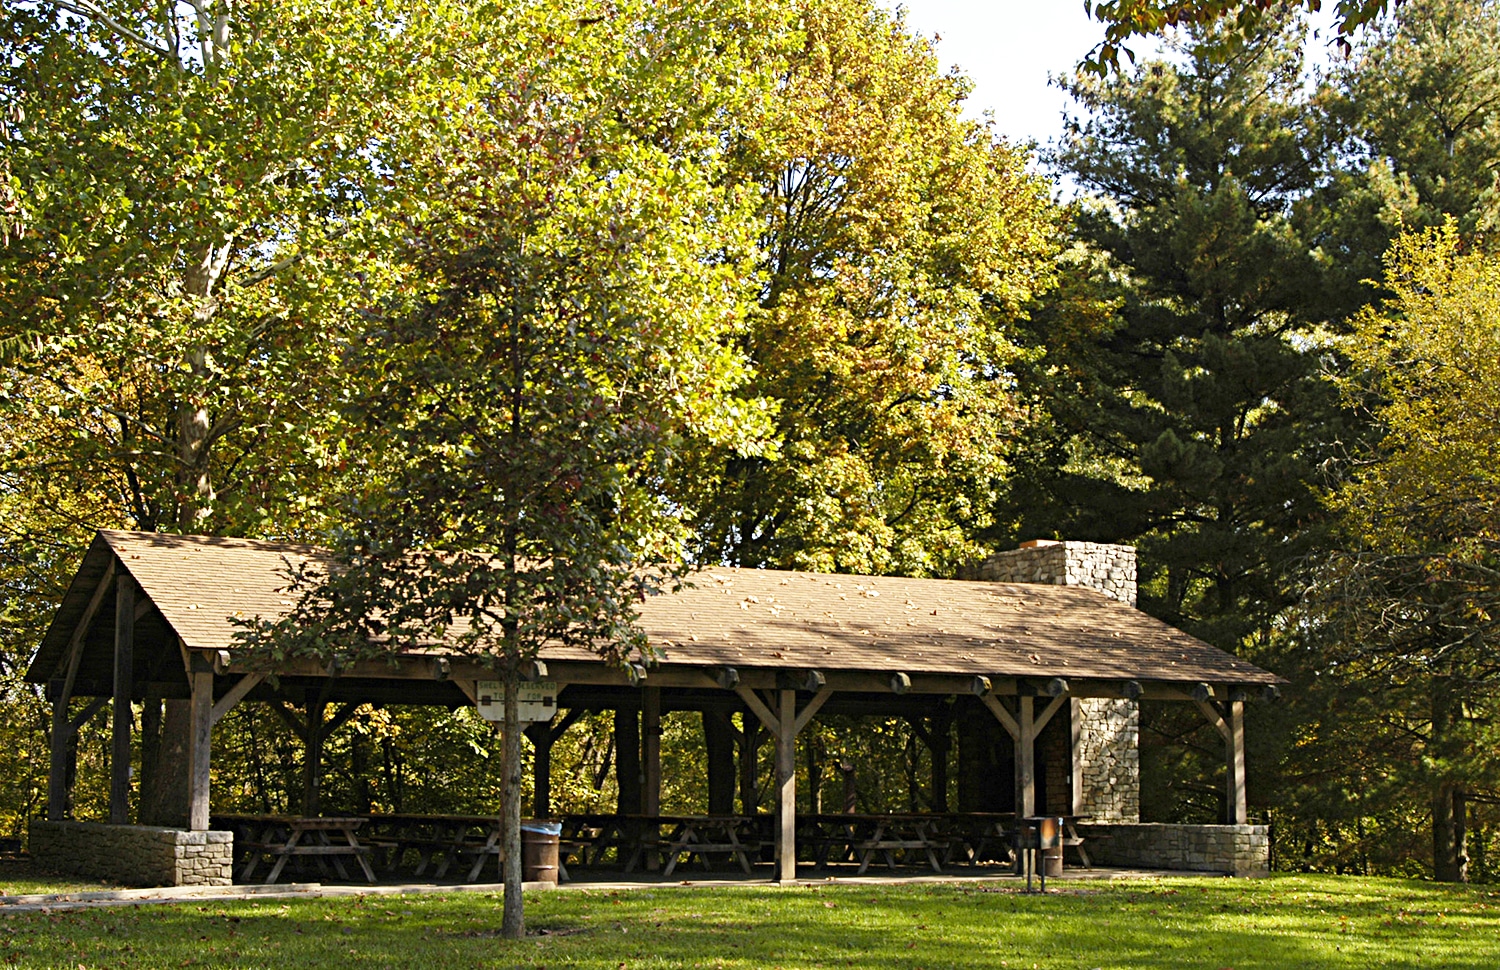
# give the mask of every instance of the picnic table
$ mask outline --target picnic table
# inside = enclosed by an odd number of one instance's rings
[[[350,875],[344,864],[344,858],[352,857],[360,866],[366,881],[373,883],[377,880],[367,857],[371,850],[357,839],[356,831],[368,821],[362,817],[223,816],[215,819],[215,824],[235,832],[235,849],[243,852],[239,882],[250,882],[263,860],[275,860],[264,882],[269,885],[276,883],[290,858],[312,857],[323,872],[330,863],[341,879],[350,880]]]
[[[957,859],[973,867],[985,861],[988,854],[1000,852],[1009,863],[1013,846],[1016,817],[1014,813],[952,812],[933,814],[935,831],[948,844],[943,858],[945,865]]]
[[[736,860],[747,876],[753,874],[753,864],[746,852],[759,850],[762,844],[754,835],[755,818],[735,815],[688,815],[684,816],[660,816],[651,823],[659,834],[662,828],[669,828],[668,834],[658,841],[666,863],[662,874],[669,877],[679,861],[697,855],[706,870],[709,866],[711,854],[726,854]]]
[[[625,861],[633,841],[626,834],[626,816],[608,813],[587,813],[562,816],[559,855],[563,863],[570,856],[576,855],[579,864],[596,865],[601,863],[606,852],[614,848],[621,862]]]
[[[598,865],[611,849],[626,872],[634,871],[651,853],[659,853],[664,862],[663,876],[670,875],[680,863],[696,855],[706,869],[710,864],[710,856],[723,854],[735,860],[747,875],[753,872],[752,852],[758,852],[762,844],[757,828],[760,818],[736,815],[657,815],[596,813],[563,816],[560,840],[560,860],[574,855],[582,863]]]
[[[487,815],[383,813],[368,817],[374,834],[370,840],[372,845],[385,851],[387,869],[399,868],[408,852],[417,853],[417,863],[413,875],[420,877],[436,862],[432,878],[443,879],[456,862],[468,861],[469,865],[465,878],[465,882],[476,882],[488,860],[495,859],[498,871],[504,859],[501,816]]]
[[[920,854],[935,872],[942,872],[942,858],[949,849],[949,840],[939,826],[940,814],[882,814],[836,813],[799,816],[805,823],[806,841],[813,845],[818,868],[825,868],[830,858],[851,858],[858,863],[858,873],[863,875],[878,854],[892,870],[897,867],[896,856],[900,854],[903,862],[909,862]]]

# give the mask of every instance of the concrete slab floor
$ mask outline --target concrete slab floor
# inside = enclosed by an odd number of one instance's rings
[[[267,900],[456,893],[502,894],[502,883],[450,884],[389,882],[385,883],[297,883],[211,887],[168,887],[0,897],[0,913],[57,912],[88,908],[151,905],[201,901]],[[795,882],[776,883],[767,874],[746,877],[740,872],[694,873],[687,878],[632,873],[628,879],[614,872],[579,873],[574,879],[559,886],[537,882],[523,883],[523,891],[622,891],[681,887],[754,888],[841,885],[915,885],[980,883],[1010,889],[1024,888],[1025,878],[1002,869],[980,870],[976,873],[897,873],[856,875],[820,872],[808,865]],[[1169,870],[1099,868],[1065,870],[1062,876],[1048,877],[1051,884],[1090,880],[1127,880],[1216,877],[1223,874]]]

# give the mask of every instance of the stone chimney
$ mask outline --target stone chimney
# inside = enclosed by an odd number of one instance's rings
[[[1125,698],[1072,698],[1068,708],[1071,737],[1070,814],[1091,816],[1094,822],[1133,823],[1139,822],[1140,788],[1139,741],[1139,703]],[[1000,582],[1082,586],[1092,588],[1133,607],[1137,599],[1136,548],[1129,546],[1077,541],[1031,540],[959,572],[960,579]]]
[[[1136,552],[1134,547],[1102,543],[1037,539],[1022,543],[1019,548],[995,554],[983,562],[960,571],[960,578],[983,581],[1082,586],[1096,589],[1115,599],[1134,606],[1137,598]]]

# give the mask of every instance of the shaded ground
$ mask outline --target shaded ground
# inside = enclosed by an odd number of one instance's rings
[[[0,855],[0,896],[115,889],[119,887],[112,883],[60,875],[35,867],[27,856]]]
[[[498,939],[499,895],[491,892],[291,900],[197,901],[167,906],[42,914],[0,912],[0,966],[89,968],[108,966],[527,968],[764,967],[1156,968],[1397,967],[1493,968],[1500,965],[1500,893],[1489,890],[1410,881],[1313,876],[1278,876],[1255,880],[1203,879],[1067,880],[1046,896],[1021,894],[1013,881],[798,886],[784,889],[760,884],[594,888],[527,894],[528,925],[543,934],[519,943]]]

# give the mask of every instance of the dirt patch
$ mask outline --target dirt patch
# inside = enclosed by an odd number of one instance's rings
[[[526,933],[526,938],[530,939],[548,937],[577,936],[590,932],[593,927],[566,927],[540,926],[529,928]],[[500,929],[496,928],[440,934],[442,935],[462,938],[483,939],[501,938],[503,935]]]

